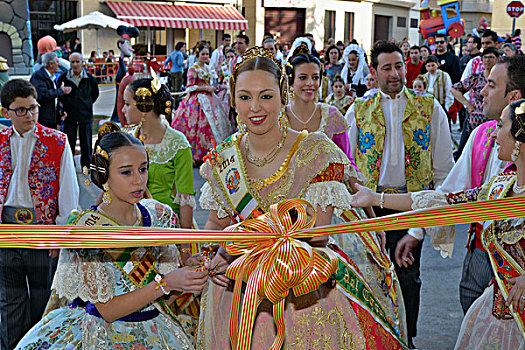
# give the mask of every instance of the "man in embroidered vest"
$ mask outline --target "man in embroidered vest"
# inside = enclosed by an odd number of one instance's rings
[[[461,156],[445,180],[436,190],[445,193],[457,192],[472,188],[478,187],[505,170],[512,169],[512,165],[498,159],[498,147],[493,138],[497,122],[504,108],[512,102],[525,98],[525,56],[513,56],[511,57],[501,57],[499,61],[492,69],[488,77],[488,83],[481,92],[483,96],[483,112],[486,117],[492,120],[486,122],[474,129],[467,141]],[[481,295],[494,276],[489,259],[480,239],[483,227],[479,222],[471,225],[466,245],[468,250],[464,260],[462,276],[460,283],[460,303],[465,314],[476,299]],[[454,231],[445,227],[427,229],[426,233],[432,236],[434,243],[434,237],[441,237],[441,241],[447,245],[435,245],[436,249],[442,250],[441,255],[445,257],[451,255],[454,241]],[[413,236],[407,236],[399,245],[404,253],[397,258],[405,259],[412,248],[420,243]],[[424,231],[411,229],[412,233],[422,239]]]
[[[37,122],[39,111],[36,89],[28,82],[21,79],[7,81],[0,92],[1,112],[4,117],[11,119],[12,126],[0,132],[0,215],[2,224],[65,224],[69,213],[78,206],[79,190],[72,155],[66,135],[50,128],[44,127]],[[14,249],[0,249],[0,350],[12,349],[29,329],[41,319],[50,294],[50,288],[54,272],[52,267],[56,265],[58,250]]]
[[[431,95],[424,93],[417,93],[405,87],[405,63],[400,48],[391,43],[382,42],[373,47],[371,57],[372,67],[371,72],[376,78],[380,89],[376,94],[357,99],[346,114],[350,127],[350,140],[358,168],[368,179],[366,186],[379,192],[410,192],[433,188],[434,184],[441,184],[453,165],[451,142],[446,114],[439,103]],[[415,263],[409,267],[395,266],[405,302],[409,346],[413,348],[412,338],[417,335],[417,322],[421,286],[419,264],[421,244],[413,252]],[[397,243],[408,232],[404,231],[390,231],[387,236],[387,247],[393,262]],[[376,213],[381,216],[393,213],[383,208],[377,208]]]

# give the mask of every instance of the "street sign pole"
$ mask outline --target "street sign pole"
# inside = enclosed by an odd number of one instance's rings
[[[513,20],[512,29],[511,34],[512,32],[512,37],[514,37],[515,27],[516,23],[516,19],[514,16]]]

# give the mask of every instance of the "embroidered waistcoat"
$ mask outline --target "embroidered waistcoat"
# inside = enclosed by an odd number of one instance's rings
[[[431,144],[431,133],[430,126],[434,104],[434,99],[431,95],[424,93],[417,93],[405,87],[404,92],[408,98],[402,121],[405,158],[405,170],[407,190],[411,192],[432,188],[433,174]],[[378,91],[375,95],[364,98],[355,99],[355,116],[358,133],[357,137],[356,162],[359,169],[368,179],[366,186],[372,189],[377,190],[383,152],[386,129],[384,116],[380,102],[382,94]]]
[[[54,224],[58,213],[58,204],[59,180],[61,157],[67,140],[66,135],[58,131],[37,124],[35,131],[37,139],[32,153],[28,176],[28,181],[34,209],[36,224]],[[12,126],[8,128],[0,131],[0,220],[13,170],[12,171],[10,140],[13,131]]]

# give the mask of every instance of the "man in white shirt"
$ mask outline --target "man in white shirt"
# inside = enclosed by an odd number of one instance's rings
[[[393,43],[380,42],[372,50],[371,58],[372,66],[371,73],[376,77],[380,90],[374,95],[357,99],[345,116],[350,125],[350,141],[358,168],[368,179],[366,186],[378,192],[411,192],[431,188],[442,183],[453,166],[451,139],[446,115],[441,106],[431,95],[424,93],[417,93],[405,87],[406,68],[401,49]],[[415,260],[413,265],[407,267],[395,266],[405,302],[409,348],[415,348],[411,339],[417,335],[417,322],[421,285],[419,267],[421,244],[413,252]],[[406,230],[387,232],[387,248],[393,262],[397,243],[407,234]],[[393,212],[382,208],[374,208],[379,217]]]
[[[71,150],[65,134],[37,123],[39,112],[36,89],[28,82],[21,79],[7,81],[0,92],[1,109],[3,116],[12,120],[12,126],[0,132],[0,214],[2,224],[65,224],[69,213],[78,207],[79,191]],[[0,350],[12,349],[28,330],[40,320],[50,295],[50,288],[56,264],[57,250],[18,249],[0,249]]]

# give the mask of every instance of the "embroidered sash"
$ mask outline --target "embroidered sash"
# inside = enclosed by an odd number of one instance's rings
[[[150,250],[143,247],[137,248],[124,248],[102,249],[106,256],[108,257],[119,272],[123,279],[131,283],[136,288],[142,287],[153,281],[155,276],[158,272],[155,257]],[[95,210],[87,210],[82,212],[72,221],[71,225],[86,226],[123,226],[113,219],[102,213]],[[169,308],[160,297],[154,304],[169,317],[180,325],[175,313]]]
[[[480,125],[475,135],[474,140],[471,158],[471,188],[482,186],[482,181],[493,145],[494,145],[494,139],[490,137],[497,125],[497,121],[491,120]]]
[[[513,286],[506,279],[522,276],[525,271],[503,247],[502,243],[511,244],[517,244],[519,240],[523,238],[524,234],[520,231],[513,231],[500,237],[496,235],[494,223],[491,223],[484,231],[482,237],[483,244],[487,251],[489,256],[489,260],[493,269],[497,285],[504,299],[507,300],[509,293]],[[493,180],[490,186],[489,193],[489,199],[504,198],[516,180],[515,174],[500,175]],[[513,310],[510,305],[510,312],[517,324],[521,333],[525,338],[525,313],[519,313],[519,310]]]
[[[215,154],[215,158],[209,160],[212,167],[213,175],[218,183],[223,196],[227,202],[225,203],[229,209],[228,212],[232,213],[231,218],[233,222],[240,222],[253,217],[259,216],[262,212],[257,201],[253,197],[249,191],[248,181],[244,171],[241,156],[237,151],[236,145],[239,141],[240,134],[234,134],[228,138],[218,146]]]

